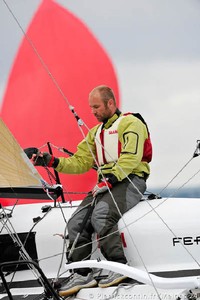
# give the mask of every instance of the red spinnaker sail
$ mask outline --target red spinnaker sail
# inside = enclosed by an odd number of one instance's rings
[[[2,106],[1,116],[4,121],[20,144],[23,148],[34,146],[39,147],[47,143],[48,141],[55,145],[64,147],[75,153],[76,149],[76,145],[81,141],[83,137],[78,127],[77,122],[70,110],[67,102],[74,106],[75,110],[88,127],[92,127],[96,124],[96,120],[92,115],[88,103],[88,94],[96,85],[105,84],[111,87],[115,92],[117,100],[119,99],[118,85],[115,72],[112,64],[108,56],[105,51],[97,40],[87,27],[75,16],[70,12],[51,0],[43,0],[32,20],[26,34],[28,39],[24,36],[10,74]],[[65,190],[69,192],[84,192],[90,190],[96,182],[96,172],[92,170],[84,175],[72,175],[60,174],[60,178]],[[49,183],[49,178],[41,166],[38,170]],[[83,195],[70,196],[73,200],[83,198]],[[55,156],[64,156],[59,151],[59,153],[53,149]],[[4,204],[12,204],[5,200]],[[49,73],[53,74],[53,80]],[[59,89],[55,84],[55,80],[59,87]],[[24,201],[19,203],[25,203],[30,201]],[[48,150],[43,147],[43,151]],[[71,198],[66,197],[67,201]]]

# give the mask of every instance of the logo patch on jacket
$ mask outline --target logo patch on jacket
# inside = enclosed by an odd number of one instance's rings
[[[109,131],[109,134],[117,134],[119,132],[116,130],[113,130]]]

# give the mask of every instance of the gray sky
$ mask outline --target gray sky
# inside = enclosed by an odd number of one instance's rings
[[[118,78],[123,111],[140,112],[146,120],[150,128],[154,151],[154,156],[151,165],[152,173],[148,183],[149,188],[157,186],[164,187],[189,160],[192,156],[196,146],[196,140],[200,138],[199,120],[200,108],[200,0],[103,0],[99,1],[91,0],[59,0],[58,2],[70,10],[84,22],[96,36],[109,55],[114,65]],[[35,0],[0,0],[0,97],[2,97],[9,72],[22,37],[22,33],[5,4],[7,3],[24,29],[28,26],[30,19],[41,1]],[[200,169],[200,157],[194,159],[174,183],[177,187],[181,185]],[[197,175],[191,184],[199,184],[200,174]]]

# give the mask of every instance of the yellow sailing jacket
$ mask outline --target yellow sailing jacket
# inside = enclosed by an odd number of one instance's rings
[[[99,124],[92,128],[86,137],[86,139],[79,143],[77,147],[77,152],[70,158],[59,157],[59,163],[56,169],[59,172],[70,174],[79,174],[84,173],[91,169],[98,161],[97,156],[99,159],[99,153],[97,153],[97,141],[99,139],[100,127],[107,132],[110,130],[111,135],[117,134],[118,138],[116,141],[120,146],[121,150],[118,156],[114,155],[113,160],[111,159],[112,155],[107,155],[107,160],[102,163],[102,160],[98,166],[98,177],[102,177],[102,175],[113,174],[120,181],[130,174],[134,174],[143,177],[150,174],[149,162],[142,161],[144,149],[144,144],[148,137],[147,129],[144,123],[136,117],[131,114],[125,116],[116,114],[115,114],[104,124]],[[112,136],[111,141],[111,147],[114,140]],[[115,121],[117,121],[118,125],[114,126]],[[97,140],[95,138],[97,133]],[[109,140],[107,137],[107,143]],[[106,148],[105,151],[107,153]]]

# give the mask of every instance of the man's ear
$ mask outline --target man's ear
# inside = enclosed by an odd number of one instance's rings
[[[108,101],[108,105],[111,106],[115,105],[114,104],[114,101],[111,97]]]

